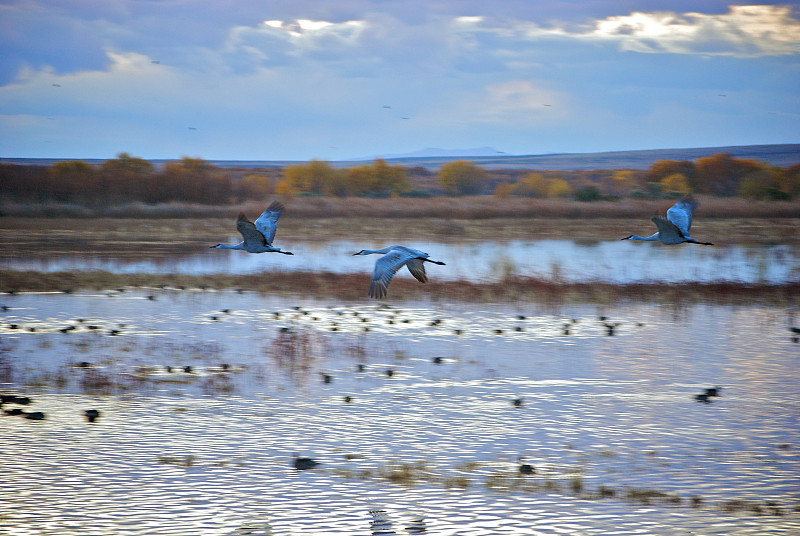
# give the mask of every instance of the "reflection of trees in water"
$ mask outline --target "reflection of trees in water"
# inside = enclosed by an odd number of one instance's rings
[[[302,381],[315,363],[329,350],[328,342],[322,335],[314,331],[292,327],[282,327],[267,348],[267,353],[279,370],[289,374],[295,380]]]
[[[0,383],[11,383],[14,376],[14,369],[13,356],[11,352],[13,345],[8,341],[0,339]]]

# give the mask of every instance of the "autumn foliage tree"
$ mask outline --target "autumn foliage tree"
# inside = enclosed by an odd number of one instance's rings
[[[266,198],[273,193],[274,189],[272,181],[270,178],[260,174],[249,174],[240,180],[238,184],[238,196],[240,200],[258,200]]]
[[[676,192],[685,195],[691,193],[691,188],[687,179],[682,173],[674,173],[661,179],[660,184],[664,193]]]
[[[283,170],[283,177],[276,186],[276,193],[284,195],[312,194],[317,195],[336,195],[335,192],[343,181],[343,172],[335,169],[326,161],[314,159],[307,163],[288,166]]]
[[[141,158],[131,156],[128,152],[118,153],[117,158],[108,160],[100,164],[97,174],[97,183],[99,188],[106,193],[107,200],[113,203],[145,199],[150,191],[157,186],[155,167],[148,161]]]
[[[740,183],[743,177],[760,169],[759,163],[754,160],[737,159],[726,153],[720,153],[708,157],[700,158],[695,161],[696,178],[695,191],[714,195],[727,196],[735,195],[739,188]]]
[[[179,162],[169,162],[165,165],[159,181],[159,187],[148,196],[146,202],[156,202],[160,200],[193,202],[198,203],[228,203],[233,188],[230,179],[217,168],[203,159],[197,158],[183,157]]]
[[[95,181],[95,169],[89,164],[81,160],[56,162],[47,169],[47,181],[46,185],[53,201],[61,203],[74,202],[85,202],[97,188]]]
[[[405,169],[400,166],[390,166],[382,159],[377,159],[373,164],[353,167],[347,170],[346,189],[348,195],[362,196],[369,195],[380,197],[387,197],[394,194],[401,194],[409,191],[410,187]]]
[[[444,189],[451,195],[473,195],[482,193],[486,190],[487,173],[484,169],[470,161],[462,160],[457,160],[442,165],[438,173],[437,179]]]

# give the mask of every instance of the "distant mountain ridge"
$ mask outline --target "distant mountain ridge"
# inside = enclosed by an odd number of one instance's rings
[[[461,156],[416,156],[387,159],[390,163],[408,167],[419,166],[434,170],[453,160],[468,159],[479,165],[488,169],[574,170],[611,169],[647,169],[654,163],[660,160],[670,160],[689,161],[719,153],[727,153],[736,158],[757,160],[784,167],[800,163],[800,144],[771,144],[765,145],[730,146],[621,151],[590,153],[568,153],[533,155],[513,155],[475,156],[466,158]],[[337,167],[344,167],[341,162],[337,162]]]
[[[446,158],[463,157],[482,157],[503,155],[506,154],[491,147],[477,147],[479,148],[455,149],[427,148],[410,153],[400,154],[385,154],[368,157],[362,157],[347,159],[353,161],[371,161],[380,158],[386,160],[391,160],[405,158],[432,158],[442,157]]]
[[[490,147],[456,150],[437,149],[431,148],[407,155],[387,156],[382,157],[390,163],[407,167],[423,167],[435,172],[443,164],[456,160],[469,160],[487,169],[575,170],[610,169],[647,169],[658,160],[676,160],[689,161],[719,153],[728,153],[736,158],[757,160],[784,167],[800,163],[800,144],[767,144],[757,145],[662,149],[584,153],[545,154],[539,155],[506,155]],[[271,168],[302,164],[307,161],[277,160],[254,161],[250,160],[209,160],[208,162],[220,167]],[[49,165],[56,162],[81,158],[0,158],[0,163],[8,163],[34,165]],[[342,160],[328,162],[335,168],[348,168],[363,164],[365,160]],[[176,159],[149,159],[157,166]],[[102,163],[108,159],[81,159],[88,163]],[[494,151],[499,154],[467,154],[476,151]],[[446,155],[436,154],[436,151],[447,151]]]

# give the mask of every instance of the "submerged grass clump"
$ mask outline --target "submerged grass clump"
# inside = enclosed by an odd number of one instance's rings
[[[757,303],[781,306],[800,305],[800,281],[777,284],[746,284],[734,282],[686,282],[679,285],[655,282],[616,284],[604,282],[567,282],[524,276],[510,275],[498,281],[476,282],[463,280],[441,281],[426,285],[404,278],[398,278],[392,282],[392,296],[413,299],[424,297],[436,300],[455,300],[474,302],[528,301],[547,304],[588,303],[607,305],[623,302],[653,302],[676,305],[698,303],[727,304],[750,304]],[[123,287],[157,288],[177,290],[204,289],[251,291],[265,294],[331,297],[347,300],[365,299],[365,286],[368,282],[368,275],[324,272],[288,272],[272,271],[261,274],[220,274],[204,275],[172,274],[122,274],[100,271],[70,272],[47,272],[0,270],[0,292],[57,291],[67,285],[76,290],[105,290]]]
[[[163,456],[158,456],[158,462],[164,464],[168,464],[175,465],[180,467],[189,468],[193,466],[197,458],[192,455],[188,455],[183,457]]]
[[[698,495],[687,497],[651,488],[641,488],[628,486],[617,488],[602,484],[592,491],[587,489],[584,479],[584,468],[580,466],[561,470],[551,469],[540,475],[527,475],[506,468],[494,470],[483,476],[483,484],[487,489],[501,493],[550,494],[572,494],[583,500],[619,500],[635,505],[685,507],[696,509],[709,505],[729,514],[740,513],[781,516],[793,510],[774,501],[759,502],[734,499],[712,505]],[[474,483],[468,474],[449,475],[438,474],[423,461],[410,463],[394,461],[374,471],[368,469],[350,470],[335,469],[334,474],[343,478],[366,480],[379,479],[401,486],[409,487],[425,483],[439,485],[448,489],[467,489]],[[485,467],[485,462],[463,462],[456,469],[465,474]],[[800,504],[793,511],[800,512]]]

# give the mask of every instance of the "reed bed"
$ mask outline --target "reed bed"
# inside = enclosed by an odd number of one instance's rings
[[[626,219],[605,217],[592,219],[545,217],[530,218],[450,219],[431,217],[408,218],[328,217],[301,217],[288,207],[280,221],[275,244],[290,249],[293,241],[319,242],[324,241],[353,240],[407,244],[416,240],[428,239],[437,242],[460,243],[493,240],[580,240],[596,242],[619,239],[632,233],[645,235],[655,231],[655,227],[649,220],[653,213]],[[4,245],[4,254],[14,256],[101,251],[105,253],[145,254],[158,250],[179,254],[191,251],[200,251],[216,243],[240,239],[235,227],[235,217],[202,219],[198,218],[127,219],[117,218],[60,218],[42,219],[7,217],[0,219],[0,240]],[[701,239],[708,239],[718,245],[729,243],[746,244],[750,243],[800,245],[800,218],[708,218],[697,213],[692,234]],[[254,219],[261,211],[251,210],[244,212]]]
[[[520,218],[564,218],[575,219],[618,218],[641,218],[664,212],[675,200],[665,199],[623,199],[612,201],[581,202],[571,199],[544,199],[483,195],[458,197],[439,196],[427,198],[396,197],[383,199],[366,198],[298,197],[272,196],[268,199],[233,205],[199,205],[184,203],[168,203],[152,205],[134,203],[121,205],[88,207],[77,205],[17,204],[6,203],[0,206],[0,214],[11,217],[128,218],[235,218],[240,209],[256,217],[272,199],[279,199],[287,205],[286,214],[301,218],[422,218],[467,219]],[[724,198],[697,195],[704,218],[800,218],[800,199],[789,201],[757,201],[739,198]]]
[[[777,284],[743,284],[732,282],[691,282],[676,284],[656,282],[617,284],[602,282],[569,283],[531,277],[509,276],[496,281],[482,282],[458,281],[439,281],[424,285],[410,279],[396,277],[390,289],[389,300],[418,300],[481,302],[532,302],[553,305],[575,303],[613,304],[623,302],[638,302],[671,304],[711,303],[724,305],[761,304],[776,306],[800,306],[800,282]],[[103,291],[125,287],[144,288],[168,291],[205,290],[249,291],[269,295],[293,295],[332,298],[350,301],[362,299],[367,300],[366,294],[370,276],[366,274],[339,274],[327,272],[275,272],[240,275],[225,274],[203,275],[169,274],[120,274],[103,271],[65,272],[48,272],[1,270],[0,275],[0,291],[7,293],[30,292],[70,292],[84,290]]]

